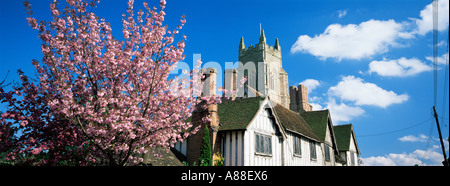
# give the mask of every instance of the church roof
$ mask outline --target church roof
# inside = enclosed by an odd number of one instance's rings
[[[276,114],[281,123],[284,127],[285,129],[290,131],[296,133],[300,134],[308,138],[316,141],[320,141],[318,137],[316,136],[311,128],[306,122],[307,121],[303,120],[299,114],[284,107],[280,105],[276,105],[274,108]]]

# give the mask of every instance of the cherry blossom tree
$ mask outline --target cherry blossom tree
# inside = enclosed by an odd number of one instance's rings
[[[8,159],[12,161],[18,161],[24,165],[81,165],[86,164],[88,145],[87,139],[75,125],[61,115],[55,115],[52,111],[46,104],[46,96],[40,92],[39,87],[34,84],[22,71],[17,70],[21,80],[21,84],[14,86],[12,91],[7,92],[0,86],[0,100],[7,103],[7,111],[0,116],[0,152],[8,152]],[[20,136],[13,135],[20,131]],[[42,151],[46,151],[46,153],[39,153]]]
[[[0,88],[0,100],[7,105],[7,110],[0,116],[0,143],[2,147],[14,146],[7,156],[11,160],[19,158],[25,154],[36,156],[45,156],[44,160],[30,158],[31,164],[55,165],[59,161],[67,161],[71,164],[80,165],[95,164],[117,166],[138,164],[143,161],[142,154],[155,147],[172,147],[176,142],[181,141],[197,130],[187,119],[200,104],[214,104],[220,102],[220,96],[200,97],[202,88],[202,73],[200,69],[201,61],[189,73],[191,79],[169,78],[170,71],[175,68],[178,62],[184,59],[184,52],[186,36],[182,37],[181,41],[175,42],[175,38],[187,20],[182,16],[180,23],[173,31],[164,24],[166,0],[161,0],[158,8],[150,6],[144,2],[145,10],[134,11],[134,0],[128,0],[127,15],[123,14],[123,42],[114,37],[109,23],[92,12],[100,1],[66,0],[66,7],[62,10],[58,9],[59,3],[55,0],[50,6],[52,20],[48,22],[36,20],[30,16],[27,20],[30,26],[38,32],[38,37],[43,41],[41,49],[44,56],[41,62],[33,60],[38,76],[37,82],[33,83],[27,76],[20,72],[21,84],[16,86],[10,92]],[[15,132],[18,137],[17,141],[5,140]],[[31,11],[29,2],[25,2],[27,9]],[[201,121],[208,122],[209,118],[205,116]]]

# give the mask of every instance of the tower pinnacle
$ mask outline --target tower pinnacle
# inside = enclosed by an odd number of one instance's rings
[[[241,50],[245,49],[244,39],[242,36],[241,38],[239,46],[240,51]]]
[[[275,45],[274,44],[274,49],[279,50],[281,50],[281,47],[280,47],[278,38],[276,38]]]
[[[266,38],[264,33],[264,29],[261,29],[261,34],[259,39],[260,43],[259,41],[260,45],[262,43],[266,43]]]

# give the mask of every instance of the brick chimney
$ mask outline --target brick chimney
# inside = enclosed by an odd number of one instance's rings
[[[198,159],[200,156],[200,149],[204,132],[204,128],[207,127],[209,128],[211,137],[211,143],[212,155],[218,150],[220,150],[220,140],[217,139],[217,134],[219,127],[219,118],[217,112],[218,107],[217,104],[213,104],[207,105],[207,109],[203,109],[202,106],[205,103],[200,103],[197,108],[194,112],[192,117],[192,121],[193,127],[197,127],[201,125],[197,133],[192,135],[188,138],[188,146],[187,159],[189,164],[193,164],[195,162],[199,163]],[[202,95],[205,96],[215,96],[216,92],[217,70],[214,68],[208,68],[205,70],[204,68],[203,73],[204,77],[202,80],[203,84]],[[202,122],[202,118],[207,115],[211,116],[210,117],[210,122],[205,124]]]
[[[298,87],[292,86],[290,88],[290,109],[294,111],[299,112],[312,111],[312,105],[309,104],[308,99],[308,91],[306,86],[302,84],[299,84]]]
[[[298,93],[298,88],[295,86],[291,86],[289,87],[290,99],[290,103],[289,108],[290,110],[298,112],[298,95],[297,91]]]
[[[224,95],[227,97],[229,97],[229,100],[235,100],[236,98],[236,93],[231,93],[231,91],[235,91],[237,89],[237,85],[236,81],[237,77],[237,73],[236,69],[225,69],[225,74],[224,85],[225,89],[229,91]]]
[[[299,108],[300,112],[307,111],[312,111],[312,105],[309,104],[308,99],[308,91],[306,86],[302,84],[299,84],[298,86],[299,102]]]
[[[206,69],[203,73],[204,77],[204,81],[203,88],[204,96],[216,96],[216,94],[217,70],[211,67]],[[208,114],[210,115],[211,119],[210,123],[210,127],[218,129],[219,123],[218,124],[217,108],[217,104],[209,104],[207,108]]]

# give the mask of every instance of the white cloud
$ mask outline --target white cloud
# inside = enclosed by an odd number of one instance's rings
[[[347,15],[347,10],[340,10],[336,13],[338,13],[338,17],[341,18]]]
[[[368,166],[411,166],[416,164],[422,166],[442,166],[443,155],[441,149],[439,145],[432,145],[432,147],[428,149],[424,150],[420,149],[417,149],[412,152],[408,153],[405,152],[397,154],[398,153],[391,153],[387,155],[364,158],[362,157],[363,165]],[[399,140],[403,141],[414,142],[427,142],[429,138],[422,134],[417,135],[419,136],[410,135],[399,138]],[[433,144],[439,141],[438,139],[433,139]],[[445,142],[445,145],[448,149],[448,142]]]
[[[331,97],[329,97],[327,101],[324,103],[322,103],[326,106],[322,106],[321,104],[317,103],[310,103],[312,106],[313,111],[320,110],[329,109],[331,116],[334,125],[339,124],[343,122],[350,122],[351,120],[364,114],[365,112],[362,108],[355,106],[350,106],[344,103],[341,103],[337,104],[335,98]]]
[[[308,93],[309,93],[313,90],[317,88],[317,87],[321,85],[321,84],[318,80],[312,79],[307,79],[298,84],[302,84],[305,85],[308,89]]]
[[[400,23],[392,19],[385,21],[372,19],[358,24],[347,24],[349,25],[333,24],[329,25],[322,34],[311,37],[307,35],[300,35],[292,46],[290,52],[295,53],[303,52],[316,56],[323,60],[330,58],[335,59],[339,61],[343,59],[349,59],[358,60],[387,52],[390,47],[403,46],[397,42],[400,39],[408,39],[415,38],[415,35],[425,35],[433,30],[433,13],[432,2],[421,10],[419,14],[420,18],[409,18],[409,21],[404,21]],[[449,25],[449,0],[438,0],[438,31],[446,31]],[[348,10],[338,10],[337,14],[339,18],[346,16]]]
[[[366,166],[394,166],[397,164],[392,159],[386,156],[376,156],[378,157],[371,156],[373,157],[363,158],[362,159],[363,165]]]
[[[443,40],[438,43],[437,44],[438,47],[442,46],[446,46],[447,44],[447,42]]]
[[[370,105],[385,108],[391,104],[402,103],[408,100],[409,98],[408,94],[403,94],[399,95],[392,91],[388,91],[383,89],[372,83],[367,83],[363,82],[363,79],[352,76],[346,76],[335,86],[330,88],[328,91],[329,96],[336,96],[344,100],[352,101],[357,105]]]
[[[421,150],[419,149],[414,151],[413,154],[417,156],[418,158],[428,160],[432,162],[434,166],[435,165],[442,165],[441,162],[443,160],[443,156],[440,152],[436,151],[438,149],[438,146],[434,146],[436,147],[432,149],[425,150]],[[433,149],[437,149],[435,150]]]
[[[429,138],[423,134],[419,134],[418,136],[410,135],[404,136],[398,139],[399,141],[406,142],[427,142]]]
[[[401,154],[392,153],[388,154],[388,155],[364,158],[362,158],[363,164],[365,166],[412,166],[416,164],[421,166],[425,166],[430,165],[438,166],[442,165],[441,162],[443,158],[442,154],[437,151],[439,147],[435,146],[431,149],[423,150],[418,149],[410,153],[399,153]]]
[[[432,3],[429,3],[424,9],[420,11],[420,19],[410,18],[414,20],[417,26],[416,30],[412,32],[417,34],[424,35],[433,30],[433,12]],[[447,29],[449,24],[449,1],[447,0],[439,0],[438,3],[438,31],[443,31]]]
[[[344,103],[340,103],[338,104],[336,103],[336,99],[332,97],[328,97],[328,100],[324,102],[321,102],[321,97],[320,99],[316,99],[317,102],[311,103],[313,112],[314,111],[328,109],[329,109],[332,120],[334,125],[339,124],[343,122],[350,122],[351,120],[364,114],[365,112],[362,108],[355,106],[350,106]],[[324,105],[326,106],[321,106]]]
[[[419,60],[415,58],[409,59],[402,57],[402,58],[395,60],[390,60],[374,61],[370,62],[369,67],[369,73],[373,73],[374,72],[381,76],[401,77],[412,76],[418,74],[422,72],[431,71],[432,69],[433,68],[425,64]]]
[[[315,111],[320,110],[324,110],[324,109],[320,104],[314,103],[310,103],[311,106],[312,104],[312,110]]]
[[[374,19],[358,24],[360,25],[350,24],[346,25],[334,24],[328,26],[322,34],[314,36],[313,38],[307,35],[300,35],[297,40],[291,48],[291,53],[295,53],[302,52],[309,53],[322,59],[333,58],[338,60],[347,59],[353,59],[358,60],[363,58],[370,57],[376,54],[387,52],[389,47],[398,45],[397,44],[396,40],[403,37],[402,32],[403,29],[402,24],[398,23],[391,19],[387,21],[373,20]]]
[[[309,96],[309,102],[316,102],[321,100],[323,98],[316,96]]]
[[[325,99],[316,96],[310,98],[310,103],[313,107],[313,110],[318,110],[329,109],[334,123],[338,124],[342,122],[348,122],[366,113],[365,110],[359,106],[366,105],[370,105],[385,108],[391,104],[402,103],[407,100],[408,100],[409,96],[405,94],[399,95],[391,91],[385,90],[372,83],[366,83],[363,79],[352,76],[344,76],[338,84],[329,88],[327,94],[324,94]]]
[[[449,57],[449,52],[446,53],[441,56],[437,57],[437,64],[439,64],[446,65]],[[429,56],[425,58],[428,59],[426,60],[433,62],[434,64],[433,57]]]
[[[334,124],[337,124],[341,122],[348,122],[357,117],[360,116],[366,112],[362,109],[363,108],[357,107],[349,106],[343,103],[337,104],[334,98],[329,98],[326,108],[329,109],[331,116],[332,119]]]
[[[362,159],[363,163],[363,165],[368,166],[412,166],[416,164],[421,165],[424,163],[420,160],[414,155],[402,153],[403,154],[397,154],[391,153],[391,154],[383,156],[364,158]]]

